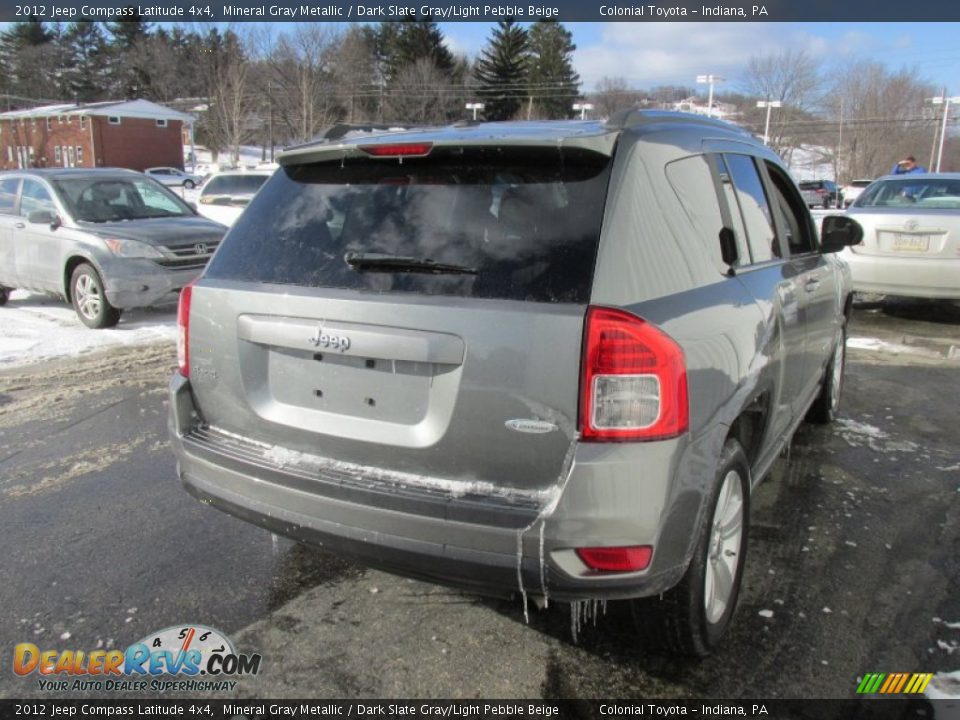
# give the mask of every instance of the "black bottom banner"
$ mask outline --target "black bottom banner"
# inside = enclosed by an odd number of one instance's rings
[[[130,717],[237,718],[406,718],[413,720],[444,718],[459,720],[478,718],[501,720],[522,718],[545,719],[597,719],[694,717],[699,718],[766,718],[772,720],[960,720],[960,701],[880,699],[866,700],[704,700],[406,700],[245,700],[241,701],[175,700],[0,700],[0,718]]]

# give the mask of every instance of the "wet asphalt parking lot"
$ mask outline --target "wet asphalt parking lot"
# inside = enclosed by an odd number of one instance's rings
[[[828,428],[805,427],[754,496],[750,544],[741,605],[724,651],[702,662],[653,654],[632,639],[628,614],[613,605],[573,642],[567,605],[533,612],[527,625],[519,601],[490,600],[378,572],[272,535],[196,502],[180,488],[166,438],[166,386],[176,360],[171,344],[129,348],[0,371],[0,529],[4,558],[0,594],[0,652],[8,657],[0,674],[0,697],[43,697],[35,676],[22,680],[8,670],[14,644],[30,641],[45,649],[124,647],[171,624],[200,623],[225,631],[241,652],[260,652],[265,659],[259,676],[242,680],[235,692],[242,697],[769,698],[852,697],[858,678],[867,672],[946,672],[960,666],[960,304],[901,301],[854,311],[841,418]]]

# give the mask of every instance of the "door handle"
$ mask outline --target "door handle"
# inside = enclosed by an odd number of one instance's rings
[[[22,222],[18,222],[13,226],[17,229],[25,229],[26,225]]]
[[[806,280],[805,287],[806,292],[813,292],[818,288],[820,284],[820,280],[814,278]]]

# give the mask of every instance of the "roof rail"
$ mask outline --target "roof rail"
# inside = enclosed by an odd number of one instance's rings
[[[733,124],[717,119],[695,114],[674,111],[650,110],[634,107],[614,113],[606,122],[606,126],[612,129],[624,129],[646,125],[662,123],[677,123],[707,125],[735,131],[749,136],[747,131]]]

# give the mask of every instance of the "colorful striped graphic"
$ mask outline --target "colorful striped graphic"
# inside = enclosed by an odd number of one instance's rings
[[[922,694],[933,676],[932,673],[870,673],[865,675],[856,690],[857,694]]]

